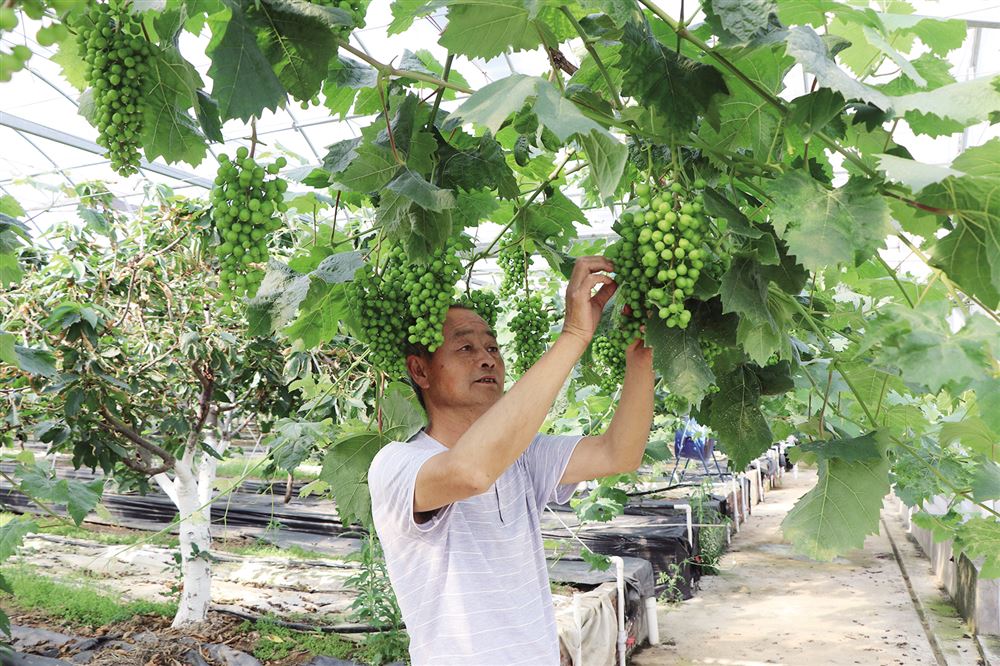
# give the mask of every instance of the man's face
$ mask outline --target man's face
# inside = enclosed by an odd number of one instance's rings
[[[489,407],[502,396],[505,374],[505,368],[494,332],[480,316],[471,310],[453,307],[448,310],[443,328],[444,342],[429,358],[409,357],[420,365],[417,369],[411,368],[411,374],[422,389],[426,403],[441,408]]]

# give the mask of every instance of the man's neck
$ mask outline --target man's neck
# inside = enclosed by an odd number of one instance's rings
[[[426,430],[427,434],[448,448],[452,448],[461,437],[486,410],[478,409],[437,409],[429,407],[428,412],[429,424]]]

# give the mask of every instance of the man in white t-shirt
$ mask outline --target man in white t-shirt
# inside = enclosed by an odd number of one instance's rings
[[[434,352],[407,356],[407,367],[427,412],[429,425],[409,441],[388,444],[375,457],[368,475],[375,526],[384,550],[387,567],[410,638],[410,653],[414,664],[458,664],[476,666],[559,663],[558,639],[538,518],[548,501],[568,502],[578,482],[637,469],[642,459],[653,416],[652,351],[637,340],[626,350],[626,371],[621,399],[607,431],[597,436],[548,436],[537,433],[563,384],[595,333],[603,308],[618,287],[606,273],[614,268],[603,256],[578,258],[566,290],[566,313],[562,332],[550,349],[504,394],[504,363],[493,331],[473,310],[451,307],[444,324],[444,343]]]

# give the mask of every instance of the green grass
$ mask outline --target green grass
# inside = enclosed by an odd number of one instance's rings
[[[313,560],[319,559],[328,560],[343,560],[344,556],[305,549],[296,545],[292,545],[284,547],[279,547],[267,542],[259,540],[251,544],[232,547],[225,546],[219,547],[219,550],[238,555],[256,557],[283,557],[296,559]]]
[[[253,656],[265,662],[283,659],[293,652],[306,651],[313,655],[320,655],[346,659],[351,657],[356,648],[354,644],[334,634],[296,631],[277,625],[273,618],[266,617],[254,622],[244,622],[239,629],[246,632],[256,631],[260,634],[252,650]]]
[[[247,471],[253,468],[246,477],[247,479],[269,481],[282,482],[287,478],[285,473],[281,472],[268,476],[262,473],[266,466],[265,462],[254,468],[257,463],[261,462],[264,458],[252,458],[250,459],[235,459],[222,461],[218,463],[216,470],[217,477],[226,479],[241,478]],[[318,478],[318,474],[297,469],[293,474],[293,480],[314,480]]]
[[[147,532],[104,532],[84,527],[78,527],[72,524],[68,519],[64,522],[53,519],[37,519],[40,528],[39,532],[43,534],[73,538],[99,543],[105,545],[132,545],[140,543],[171,547],[179,547],[179,542],[176,536],[169,534],[158,534]],[[0,526],[4,525],[17,515],[12,513],[0,513]]]
[[[65,620],[77,626],[86,626],[94,628],[129,619],[135,616],[152,614],[170,618],[176,614],[176,603],[161,603],[145,601],[125,601],[119,596],[100,592],[90,583],[83,581],[57,581],[34,572],[30,567],[21,565],[3,568],[2,574],[13,589],[13,595],[0,592],[0,600],[11,602],[21,609],[42,611],[51,616]]]

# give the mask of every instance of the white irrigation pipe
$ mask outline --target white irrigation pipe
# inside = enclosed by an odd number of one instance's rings
[[[693,551],[694,546],[693,533],[693,526],[692,509],[690,504],[673,504],[673,509],[682,509],[685,510],[687,534],[689,543]]]
[[[737,490],[736,478],[735,475],[731,475],[731,484],[733,495],[733,499],[731,507],[733,511],[736,532],[739,533],[740,529],[740,514],[742,513],[740,496]]]
[[[625,620],[624,561],[620,556],[610,556],[609,560],[616,564],[616,581],[618,605],[618,630],[617,641],[619,653],[619,666],[625,666],[625,649],[627,634],[625,627]],[[648,599],[644,607],[647,613],[647,625],[650,636],[655,633],[658,639],[658,622],[655,610],[655,597],[651,614]],[[547,510],[554,515],[567,531],[586,549],[591,550],[562,519],[557,513],[547,506]],[[690,513],[690,507],[688,507],[688,524],[691,524]],[[581,644],[583,639],[581,626],[580,636]]]
[[[612,556],[608,559],[615,563],[618,583],[617,589],[618,609],[618,633],[617,637],[618,657],[619,666],[626,666],[626,646],[627,634],[625,628],[625,605],[624,582],[624,560],[619,556]]]

